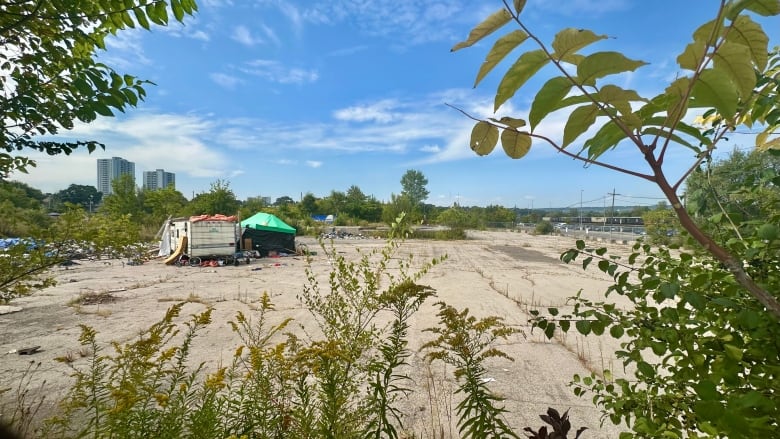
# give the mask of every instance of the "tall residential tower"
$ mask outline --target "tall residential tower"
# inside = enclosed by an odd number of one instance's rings
[[[105,195],[109,195],[113,193],[112,185],[112,181],[118,177],[125,174],[130,174],[134,182],[135,180],[135,164],[119,157],[113,157],[110,159],[97,159],[97,190]]]
[[[158,169],[154,171],[145,171],[143,174],[143,188],[150,190],[160,189],[168,187],[171,187],[175,189],[175,174],[170,172],[166,172],[162,169]]]

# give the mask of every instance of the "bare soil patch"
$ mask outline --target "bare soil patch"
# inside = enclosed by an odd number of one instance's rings
[[[469,240],[448,242],[411,240],[401,244],[399,258],[412,253],[417,263],[446,254],[448,258],[420,281],[437,290],[437,299],[427,301],[414,318],[410,339],[411,355],[409,373],[414,381],[414,393],[403,403],[410,430],[425,438],[442,426],[456,438],[454,384],[452,372],[439,363],[428,364],[420,347],[433,336],[423,330],[437,324],[435,301],[440,300],[458,308],[467,308],[478,318],[495,314],[522,331],[499,347],[515,359],[488,362],[491,389],[506,399],[507,420],[519,435],[525,426],[540,427],[539,415],[551,406],[561,411],[569,409],[573,426],[588,426],[588,438],[616,438],[620,430],[608,424],[600,428],[600,413],[587,398],[576,398],[568,386],[574,373],[583,374],[603,368],[619,369],[612,354],[618,345],[606,338],[568,336],[548,342],[538,331],[530,333],[527,310],[535,306],[566,306],[566,299],[580,291],[593,298],[601,297],[611,280],[596,270],[583,271],[578,265],[562,265],[557,255],[575,245],[572,238],[535,236],[513,232],[469,232]],[[198,336],[192,349],[194,365],[202,361],[210,368],[229,362],[239,342],[228,323],[240,311],[251,316],[262,293],[267,292],[276,306],[272,318],[279,322],[289,317],[306,328],[315,328],[315,321],[297,298],[306,281],[305,272],[308,266],[326,286],[332,262],[313,239],[298,239],[316,253],[310,264],[302,257],[253,259],[249,265],[214,267],[173,267],[156,260],[133,266],[116,261],[83,261],[78,265],[53,269],[59,284],[13,303],[23,311],[0,315],[0,389],[15,388],[31,360],[42,363],[32,380],[33,389],[45,381],[42,391],[50,402],[67,390],[70,383],[70,369],[54,358],[68,357],[76,368],[86,364],[78,340],[81,324],[96,328],[100,342],[111,352],[110,341],[127,342],[161,318],[173,301],[185,302],[181,319],[212,307],[212,323]],[[335,239],[334,250],[348,258],[357,258],[365,251],[384,246],[384,241],[367,239]],[[33,355],[5,354],[28,345],[42,347]],[[0,393],[0,411],[12,392]],[[79,306],[68,305],[78,300]]]

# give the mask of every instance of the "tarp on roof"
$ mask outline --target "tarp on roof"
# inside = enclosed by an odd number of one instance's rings
[[[259,212],[243,221],[240,224],[242,228],[249,228],[259,230],[278,232],[290,234],[295,234],[296,230],[274,215],[262,212]]]

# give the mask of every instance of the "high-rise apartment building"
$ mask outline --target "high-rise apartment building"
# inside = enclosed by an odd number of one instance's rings
[[[97,159],[97,190],[105,195],[109,195],[113,193],[112,185],[112,181],[121,175],[128,174],[135,180],[135,164],[119,157],[113,157],[110,159]]]
[[[170,187],[175,188],[175,174],[170,172],[166,172],[162,169],[158,169],[154,171],[145,171],[143,174],[143,186],[145,189],[152,190]]]

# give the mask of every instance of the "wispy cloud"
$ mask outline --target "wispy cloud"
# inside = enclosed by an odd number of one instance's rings
[[[369,49],[369,45],[359,45],[355,46],[347,47],[332,51],[327,54],[328,56],[337,57],[344,57],[353,55],[358,53],[363,52]]]
[[[313,168],[318,168],[322,166],[323,164],[324,163],[320,161],[308,160],[307,159],[306,164],[307,166]]]
[[[213,73],[209,75],[212,80],[219,85],[225,88],[232,89],[236,86],[244,82],[244,81],[237,77],[222,73]]]
[[[252,46],[265,42],[262,38],[252,35],[251,31],[245,26],[239,25],[233,29],[231,37],[234,40],[246,46]]]
[[[361,105],[340,109],[334,112],[334,116],[337,120],[363,122],[389,123],[398,118],[400,114],[389,111],[398,106],[398,102],[391,100],[384,100],[368,105]]]
[[[276,82],[282,84],[303,84],[316,82],[319,78],[319,73],[315,70],[309,70],[302,68],[285,66],[280,62],[272,60],[258,59],[246,63],[246,64],[238,69],[245,74],[261,77],[272,82]]]

